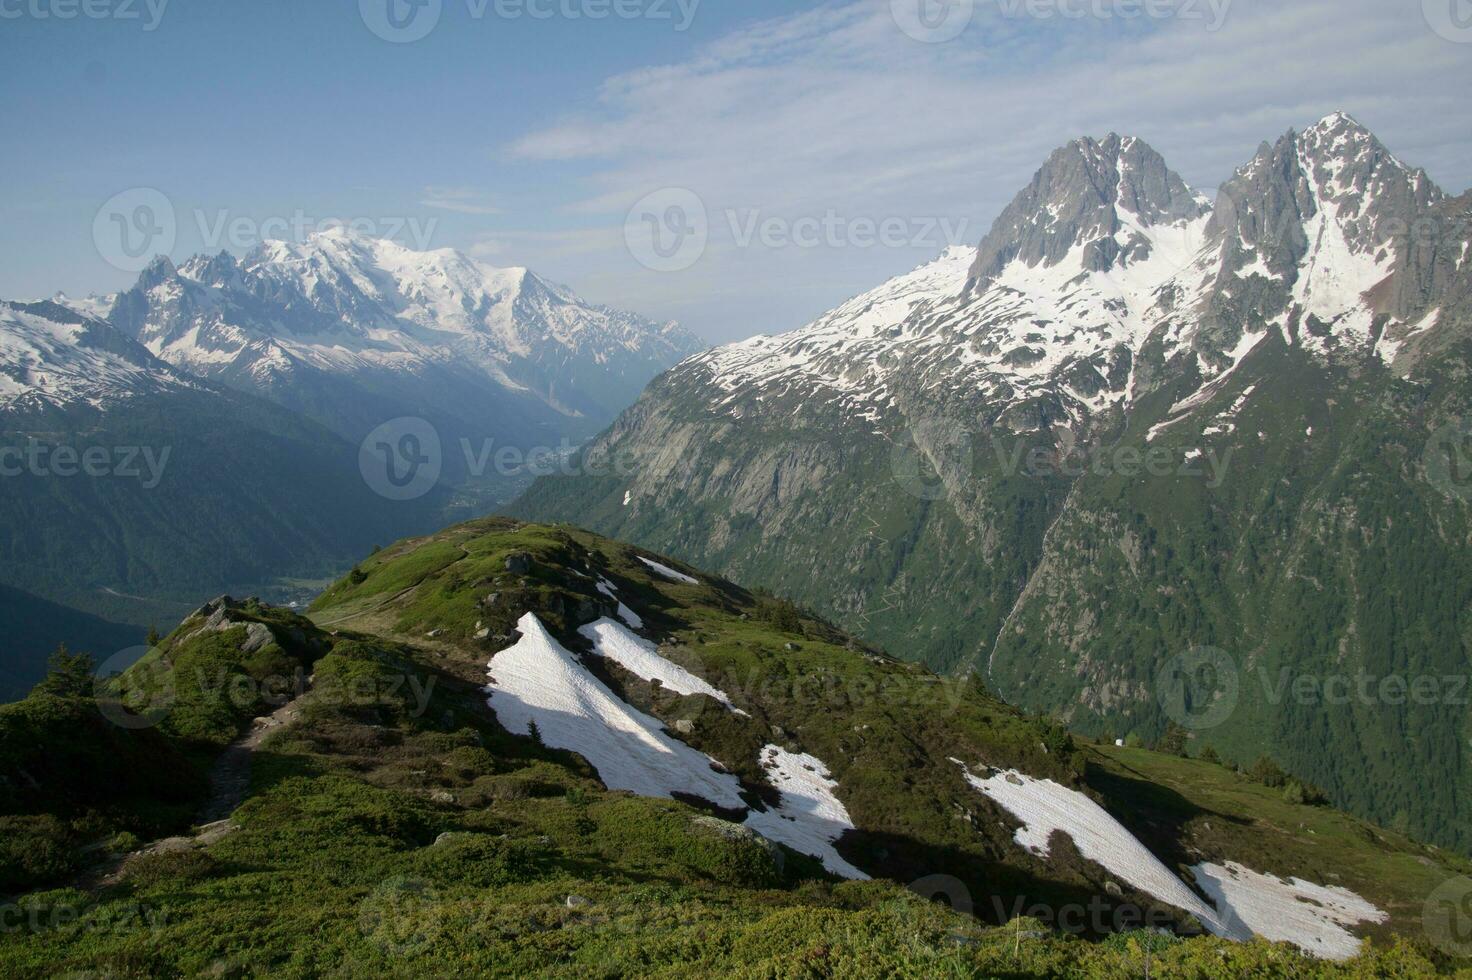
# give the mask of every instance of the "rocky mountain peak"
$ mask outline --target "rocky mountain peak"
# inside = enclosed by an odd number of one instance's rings
[[[63,405],[83,402],[98,407],[139,392],[180,386],[180,380],[142,346],[106,322],[54,301],[27,303],[0,301],[0,408],[21,404]]]
[[[1166,164],[1162,156],[1141,139],[1111,133],[1102,140],[1082,137],[1054,151],[1030,183],[1001,214],[981,244],[971,274],[971,289],[991,279],[1016,260],[1030,266],[1056,266],[1080,248],[1083,269],[1100,271],[1148,255],[1151,247],[1143,228],[1192,220],[1206,214],[1207,206]]]
[[[178,269],[172,260],[168,256],[160,254],[156,256],[143,270],[135,287],[137,289],[146,289],[151,288],[178,275]]]
[[[238,282],[240,275],[240,265],[233,255],[227,251],[223,250],[214,256],[199,254],[186,261],[179,271],[182,276],[210,285],[221,286],[231,285]]]
[[[1392,272],[1405,247],[1416,218],[1446,198],[1423,170],[1408,168],[1369,130],[1345,112],[1335,112],[1300,133],[1290,130],[1273,144],[1263,144],[1256,156],[1221,187],[1206,237],[1221,246],[1223,274],[1246,274],[1245,270],[1256,269],[1272,280],[1309,289],[1314,283],[1302,281],[1303,263],[1308,262],[1322,286],[1327,271],[1339,281],[1336,299],[1342,305]]]

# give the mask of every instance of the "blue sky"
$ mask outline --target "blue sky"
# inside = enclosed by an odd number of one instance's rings
[[[848,297],[931,257],[952,238],[972,244],[1053,148],[1079,135],[1118,131],[1146,138],[1194,185],[1209,192],[1264,141],[1342,108],[1376,131],[1398,155],[1456,193],[1472,186],[1472,33],[1449,15],[1468,0],[1152,0],[1161,16],[1121,16],[1147,0],[949,0],[957,37],[917,39],[904,6],[941,0],[855,0],[821,4],[742,0],[617,0],[632,17],[590,18],[616,0],[445,0],[423,39],[391,44],[369,29],[376,0],[326,2],[169,0],[152,31],[148,0],[87,0],[104,13],[125,2],[128,16],[58,18],[83,0],[0,0],[1,126],[0,297],[117,290],[133,280],[94,245],[94,218],[112,196],[139,186],[162,191],[176,214],[176,260],[212,244],[241,252],[269,218],[291,230],[328,218],[351,219],[410,244],[464,249],[495,265],[528,265],[595,300],[682,322],[714,342],[792,328]],[[709,243],[687,267],[650,269],[626,246],[625,221],[638,200],[687,189],[706,211]],[[789,233],[827,223],[817,244],[743,235],[770,220]],[[863,228],[890,222],[903,231],[888,244],[866,244]]]

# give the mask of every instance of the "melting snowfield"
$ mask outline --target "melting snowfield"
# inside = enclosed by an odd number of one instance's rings
[[[595,767],[605,786],[646,796],[673,798],[675,793],[695,796],[732,810],[747,810],[736,776],[716,770],[715,760],[667,734],[660,722],[619,699],[548,633],[536,615],[529,613],[518,622],[519,642],[494,655],[489,665],[488,701],[507,730],[525,736],[534,721],[545,745],[580,753]],[[769,839],[820,859],[830,872],[849,878],[868,879],[867,875],[840,857],[832,844],[855,826],[835,792],[838,786],[821,760],[768,744],[761,752],[761,763],[782,797],[774,810],[749,812],[744,824]],[[650,644],[607,617],[582,629],[600,652],[647,680],[658,680],[675,691],[710,695],[741,716],[722,692],[659,655]]]
[[[774,810],[750,813],[746,825],[771,840],[786,844],[797,851],[819,857],[829,872],[852,879],[868,880],[869,876],[842,858],[832,844],[854,826],[845,807],[835,794],[838,784],[830,778],[829,771],[819,759],[807,754],[795,754],[775,745],[766,745],[761,753],[761,761],[771,783],[782,792],[781,804]]]
[[[1255,872],[1231,861],[1225,867],[1207,862],[1191,868],[1202,888],[1235,923],[1268,940],[1289,942],[1316,956],[1333,960],[1348,960],[1359,952],[1360,942],[1345,927],[1361,922],[1385,922],[1386,913],[1347,889],[1317,885],[1295,878],[1285,881],[1271,875]]]
[[[984,779],[974,776],[960,760],[951,759],[962,767],[967,782],[1025,823],[1014,836],[1018,844],[1041,856],[1048,855],[1048,840],[1056,830],[1068,834],[1082,855],[1156,898],[1193,914],[1212,934],[1235,940],[1246,940],[1255,934],[1272,941],[1289,942],[1316,956],[1336,960],[1353,958],[1361,944],[1345,927],[1360,922],[1384,922],[1385,913],[1347,889],[1319,886],[1297,879],[1286,882],[1233,863],[1222,866],[1203,862],[1191,870],[1216,907],[1212,909],[1122,825],[1089,797],[1048,780],[1037,780],[1012,770]]]
[[[673,569],[659,562],[639,556],[640,561],[656,573],[669,580],[685,584],[698,585],[699,583],[696,579]]]
[[[672,798],[676,792],[700,797],[726,809],[745,809],[736,778],[729,774],[714,771],[711,758],[666,734],[660,721],[627,705],[596,678],[548,633],[535,615],[528,613],[517,624],[522,637],[515,645],[495,655],[490,664],[490,703],[504,727],[516,734],[527,735],[534,720],[544,744],[581,753],[596,769],[606,786],[647,796]]]
[[[1240,941],[1255,935],[1292,943],[1316,956],[1335,960],[1353,958],[1361,943],[1345,928],[1360,922],[1383,922],[1386,914],[1349,890],[1260,874],[1235,863],[1198,865],[1191,871],[1215,905],[1214,909],[1099,804],[1080,792],[1011,770],[980,778],[955,758],[969,784],[1023,822],[1015,841],[1039,857],[1048,856],[1051,834],[1061,831],[1071,838],[1080,854],[1136,888],[1194,916],[1213,934]],[[529,735],[533,721],[546,745],[583,754],[609,788],[653,797],[696,796],[729,810],[747,810],[736,776],[719,770],[713,759],[668,734],[660,721],[623,702],[551,636],[533,613],[518,621],[519,642],[495,655],[490,664],[489,702],[509,732]],[[833,844],[855,826],[823,761],[768,743],[759,755],[769,781],[781,794],[777,807],[761,812],[747,811],[745,825],[771,840],[820,859],[829,872],[856,880],[870,877],[839,855]],[[683,694],[704,694],[741,715],[724,692],[658,654],[656,646],[606,617],[581,629],[598,653],[640,677]]]
[[[593,643],[597,655],[613,661],[645,681],[657,681],[666,689],[684,695],[705,695],[719,701],[729,710],[745,717],[747,713],[734,707],[728,695],[689,671],[659,654],[654,644],[635,634],[621,624],[606,617],[581,628],[579,632]]]
[[[1049,853],[1049,839],[1056,830],[1068,834],[1083,857],[1098,864],[1135,887],[1193,915],[1214,934],[1239,939],[1249,938],[1250,933],[1224,928],[1217,913],[1111,815],[1089,797],[1049,780],[1038,780],[1014,771],[1001,772],[986,780],[972,774],[962,765],[967,782],[1025,823],[1015,834],[1016,843],[1042,857]]]

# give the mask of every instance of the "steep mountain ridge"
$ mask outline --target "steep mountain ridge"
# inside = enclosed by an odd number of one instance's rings
[[[1470,524],[1461,487],[1439,485],[1432,450],[1468,409],[1457,378],[1467,365],[1467,199],[1448,197],[1344,113],[1262,147],[1207,206],[1138,139],[1080,140],[1054,154],[973,255],[958,249],[789,335],[755,339],[697,356],[658,380],[586,453],[636,463],[630,476],[542,479],[511,510],[518,516],[569,521],[668,551],[799,598],[867,637],[943,670],[987,670],[1002,693],[1034,709],[1059,711],[1085,730],[1159,736],[1170,717],[1154,695],[1157,676],[1175,653],[1225,643],[1242,671],[1287,669],[1316,677],[1355,666],[1400,676],[1466,669],[1461,546]],[[1370,706],[1326,722],[1329,706],[1280,706],[1256,683],[1228,723],[1195,736],[1244,762],[1271,751],[1356,811],[1450,844],[1472,840],[1453,800],[1467,778],[1457,734],[1466,720],[1456,706]],[[1408,563],[1408,546],[1444,562],[1445,591],[1425,592]],[[1438,734],[1416,748],[1416,766],[1397,766],[1387,751],[1426,726]],[[1398,611],[1375,608],[1368,576],[1388,576]],[[1333,586],[1307,568],[1338,564]],[[1383,636],[1389,621],[1410,630],[1404,638]],[[1416,795],[1428,777],[1447,791]],[[1396,528],[1377,535],[1370,514]]]

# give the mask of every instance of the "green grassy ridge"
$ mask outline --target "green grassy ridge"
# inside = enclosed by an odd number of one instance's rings
[[[272,609],[245,614],[323,645],[298,652],[315,676],[296,723],[270,735],[254,765],[251,797],[234,818],[242,829],[204,848],[132,860],[119,884],[97,892],[39,891],[21,900],[23,927],[0,934],[0,972],[21,978],[84,970],[114,976],[734,975],[739,976],[1139,976],[1148,960],[1158,976],[1422,976],[1447,967],[1424,942],[1379,935],[1357,962],[1342,967],[1315,963],[1287,947],[1129,934],[1089,943],[1024,919],[997,927],[995,908],[1054,908],[1103,896],[1102,877],[1060,840],[1048,865],[1020,853],[1010,840],[1015,823],[963,784],[941,751],[1050,776],[1093,791],[1123,818],[1111,767],[1165,765],[1172,779],[1190,784],[1198,763],[1074,744],[1055,726],[1026,717],[972,684],[948,688],[919,668],[891,660],[788,605],[699,574],[696,587],[663,580],[637,560],[643,552],[579,530],[479,521],[380,551],[326,593],[310,614],[320,627]],[[719,759],[751,755],[752,730],[824,758],[862,832],[843,841],[844,855],[897,881],[835,882],[812,860],[785,849],[780,866],[767,848],[711,831],[696,807],[605,791],[582,758],[511,735],[497,724],[481,690],[490,645],[475,639],[475,622],[514,623],[511,612],[462,600],[498,592],[536,612],[571,648],[585,647],[576,631],[601,575],[610,579],[671,657],[725,688],[754,718],[741,723],[705,698],[677,698],[608,665],[600,672],[633,703],[661,718],[694,720],[688,741]],[[955,874],[969,884],[981,920],[953,913],[902,888],[922,872]],[[1147,820],[1211,821],[1218,801],[1171,790],[1129,805]],[[183,717],[154,734],[197,753],[218,745],[217,714],[183,698]],[[172,671],[215,660],[217,637],[192,637],[193,620],[163,643]],[[1265,826],[1327,815],[1279,802]],[[1398,842],[1345,841],[1343,848],[1394,849]],[[280,668],[274,654],[233,669]],[[531,559],[524,575],[505,568],[512,555]]]
[[[1435,884],[1427,878],[1451,875],[1443,855],[1322,808],[1290,807],[1279,800],[1275,820],[1262,821],[1258,799],[1249,785],[1217,824],[1207,803],[1156,792],[1142,800],[1126,781],[1094,777],[1109,772],[1098,747],[1062,750],[1064,732],[1003,705],[973,681],[958,685],[878,655],[824,623],[826,642],[811,639],[818,622],[806,617],[794,633],[783,633],[752,615],[757,597],[719,579],[702,576],[699,588],[668,582],[638,562],[639,550],[569,527],[529,526],[493,520],[452,529],[417,546],[405,543],[363,565],[366,580],[325,596],[313,614],[320,618],[369,596],[400,595],[393,607],[396,627],[406,631],[439,630],[453,642],[469,642],[477,623],[491,623],[486,606],[464,605],[464,594],[506,593],[504,561],[514,553],[530,555],[536,587],[556,594],[559,609],[596,599],[593,578],[608,577],[646,622],[645,633],[662,639],[661,652],[725,690],[753,719],[744,724],[701,698],[679,698],[596,660],[591,668],[632,704],[666,721],[693,717],[697,725],[683,738],[753,784],[762,777],[751,761],[762,743],[775,739],[822,757],[842,787],[841,796],[862,830],[839,845],[851,861],[903,880],[943,866],[1017,895],[1058,887],[1075,896],[1101,892],[1103,881],[1087,869],[1043,865],[1016,854],[1009,837],[1016,821],[976,819],[990,808],[944,759],[952,755],[1101,790],[1101,800],[1178,868],[1206,859],[1239,860],[1259,870],[1329,875],[1328,861],[1309,864],[1307,851],[1278,854],[1235,829],[1246,824],[1281,832],[1307,820],[1329,819],[1352,846],[1431,861],[1440,873],[1397,875],[1372,862],[1373,872],[1352,875],[1346,885],[1399,910],[1386,933],[1419,929],[1420,904]],[[587,645],[555,612],[548,624],[572,650]],[[1190,838],[1161,840],[1157,828],[1189,825]],[[1205,776],[1241,781],[1220,767],[1188,762]],[[410,567],[423,576],[413,592],[401,596]],[[510,630],[522,598],[493,628]],[[466,556],[457,563],[444,560],[456,552]]]

